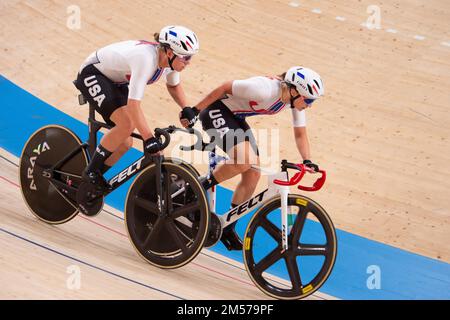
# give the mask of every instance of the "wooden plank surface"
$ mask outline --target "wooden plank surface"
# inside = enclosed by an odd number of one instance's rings
[[[312,158],[328,171],[329,178],[325,189],[312,196],[331,213],[336,227],[365,237],[450,263],[450,196],[450,135],[448,105],[450,101],[450,48],[444,44],[450,41],[448,22],[450,2],[435,0],[406,0],[381,4],[381,30],[369,30],[360,25],[368,20],[367,9],[373,2],[364,0],[349,4],[338,1],[299,1],[299,7],[290,6],[288,1],[146,1],[77,1],[81,14],[81,28],[73,31],[67,27],[68,9],[73,3],[65,0],[49,1],[7,1],[0,3],[0,70],[3,75],[45,101],[72,116],[86,122],[88,109],[77,107],[75,87],[71,84],[81,63],[89,53],[106,44],[125,39],[148,39],[164,25],[176,23],[188,26],[197,31],[201,44],[200,53],[181,76],[189,100],[192,105],[225,80],[242,79],[250,76],[279,74],[292,65],[304,65],[315,69],[323,76],[327,95],[307,111],[308,127],[312,148]],[[2,216],[9,217],[1,224],[19,234],[26,227],[26,237],[46,243],[43,233],[51,239],[63,236],[59,248],[81,256],[88,253],[76,250],[88,246],[93,264],[103,262],[95,254],[116,254],[137,263],[137,258],[130,249],[126,239],[113,232],[91,230],[91,223],[81,218],[57,229],[35,223],[30,227],[30,218],[17,190],[11,187],[2,197]],[[146,89],[143,107],[148,122],[154,127],[177,123],[179,109],[172,101],[162,81]],[[280,142],[279,159],[299,160],[292,134],[290,112],[283,112],[276,116],[251,118],[248,123],[255,129],[278,128]],[[174,271],[174,276],[195,281],[199,268],[193,265],[181,271]],[[183,297],[210,297],[206,292],[195,289],[191,295],[183,292]],[[21,241],[12,239],[6,248],[8,256]],[[113,218],[103,214],[100,218],[108,226],[116,224]],[[251,286],[245,297],[263,297]],[[60,260],[61,282],[64,277],[64,262]],[[151,276],[146,274],[141,280],[153,284]],[[238,180],[234,179],[224,185],[234,188]],[[1,169],[14,176],[6,164],[2,164]],[[195,165],[202,171],[207,165],[203,163]],[[264,189],[265,182],[263,178],[257,190]],[[153,295],[163,298],[162,294],[148,292],[149,298]],[[85,240],[90,230],[94,239]],[[150,268],[139,263],[139,270]],[[336,20],[336,16],[345,17],[344,21]],[[244,271],[241,278],[248,280]],[[109,246],[112,236],[116,240]]]

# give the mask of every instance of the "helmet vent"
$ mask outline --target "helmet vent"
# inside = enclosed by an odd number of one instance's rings
[[[192,44],[193,43],[195,42],[190,38],[192,37],[186,36]]]
[[[167,42],[168,38],[168,33],[166,31],[165,35],[165,39]]]
[[[295,74],[293,72],[291,79],[292,77],[291,81],[294,82],[295,78]]]
[[[315,80],[313,80],[319,89],[321,88],[321,87],[318,82],[318,81],[314,79]]]
[[[186,45],[183,41],[180,41],[181,44],[185,51],[186,50],[187,52],[188,49]]]
[[[308,90],[311,95],[314,95],[311,87],[308,83],[307,86]]]

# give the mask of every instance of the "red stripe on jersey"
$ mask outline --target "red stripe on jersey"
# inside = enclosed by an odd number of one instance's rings
[[[279,99],[268,108],[266,109],[258,109],[252,108],[257,105],[259,104],[255,101],[249,101],[249,105],[251,109],[252,110],[234,110],[233,113],[245,112],[249,112],[253,111],[259,113],[270,113],[274,112],[269,110],[272,108],[282,100],[280,99]],[[280,108],[277,112],[281,110]]]
[[[255,101],[249,101],[249,105],[253,110],[253,106],[255,106],[259,104]]]
[[[139,42],[135,45],[144,45],[142,44],[151,45],[156,45],[159,43],[155,42],[151,42],[144,40],[139,40]]]
[[[269,107],[269,109],[276,105],[277,104],[282,100],[280,99],[279,99]]]
[[[259,113],[267,111],[265,110],[267,109],[256,109],[253,107],[258,105],[259,104],[255,101],[249,101],[249,105],[252,110]],[[247,111],[248,113],[248,110]]]

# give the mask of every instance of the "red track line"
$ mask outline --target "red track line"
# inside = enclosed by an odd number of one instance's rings
[[[127,238],[129,237],[125,234],[108,227],[91,219],[86,217],[82,215],[78,215],[78,217],[79,217],[90,222],[99,226],[110,231],[120,235]]]
[[[248,285],[254,286],[254,284],[252,283],[247,282],[222,273],[199,264],[193,262],[190,264],[192,264],[218,274],[223,276],[234,280]],[[84,215],[78,215],[78,218],[79,217],[105,229],[120,235],[124,237],[128,238],[128,236],[120,232],[108,227],[93,220],[83,216]],[[2,176],[0,176],[2,179],[19,188],[21,187],[17,184]]]
[[[2,176],[0,176],[0,178],[10,183],[11,184],[12,184],[17,187],[19,188],[21,187],[17,184]]]
[[[233,277],[222,273],[199,264],[198,264],[194,262],[189,263],[205,269],[212,272],[219,274],[225,277],[230,278],[239,282],[252,286],[254,286],[254,284],[249,282],[247,282],[243,280],[236,278]]]
[[[249,282],[244,281],[240,279],[236,278],[220,272],[197,263],[192,262],[191,264],[195,265],[199,267],[221,275],[223,276],[237,281],[248,285],[254,286],[254,284]],[[120,232],[110,228],[89,218],[79,215],[79,217],[84,219],[101,227],[120,235],[127,238],[128,240],[128,236]]]

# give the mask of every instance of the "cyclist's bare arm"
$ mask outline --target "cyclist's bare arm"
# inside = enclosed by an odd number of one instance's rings
[[[127,108],[131,117],[133,123],[135,127],[138,131],[139,133],[142,137],[144,141],[152,137],[153,137],[152,131],[147,123],[144,115],[142,110],[140,106],[141,105],[141,101],[132,99],[128,99],[128,101]]]
[[[169,93],[175,102],[179,105],[181,109],[187,106],[187,102],[185,93],[183,88],[181,84],[180,84],[173,86],[167,84],[167,89]]]
[[[306,127],[294,127],[294,132],[297,148],[303,160],[308,159],[310,159],[310,146],[308,137],[306,129]]]
[[[196,105],[196,108],[200,111],[204,109],[210,105],[217,100],[221,98],[226,94],[232,94],[232,85],[233,81],[229,81],[224,83],[220,86],[215,89]]]

